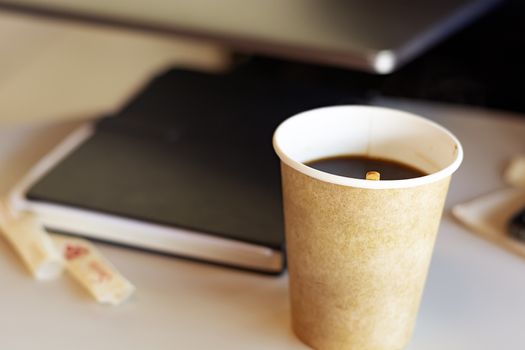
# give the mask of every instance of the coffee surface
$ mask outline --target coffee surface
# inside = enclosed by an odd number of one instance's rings
[[[306,162],[306,165],[318,170],[336,175],[360,179],[365,179],[367,171],[376,171],[380,173],[380,180],[399,180],[419,177],[427,175],[425,172],[406,164],[397,161],[381,158],[370,157],[361,155],[347,155],[343,156],[329,157]]]

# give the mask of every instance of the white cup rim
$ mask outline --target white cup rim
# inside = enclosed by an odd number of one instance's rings
[[[434,183],[452,175],[459,167],[463,159],[463,150],[459,141],[452,133],[442,126],[430,120],[408,112],[381,107],[358,105],[351,105],[349,106],[334,106],[318,108],[299,113],[287,119],[280,124],[275,131],[273,137],[273,146],[275,151],[282,162],[287,165],[303,174],[322,181],[339,185],[358,188],[371,189],[386,189],[409,188]],[[440,170],[424,176],[410,179],[373,181],[347,177],[332,174],[315,169],[302,163],[290,157],[281,145],[282,132],[286,125],[294,120],[307,117],[313,114],[341,111],[355,112],[357,109],[381,111],[389,113],[394,112],[405,116],[403,117],[414,118],[424,122],[443,133],[452,140],[455,145],[456,151],[454,160],[447,166]]]

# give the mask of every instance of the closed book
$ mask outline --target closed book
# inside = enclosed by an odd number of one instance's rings
[[[33,168],[13,192],[12,201],[15,208],[36,212],[48,230],[90,237],[96,239],[218,264],[277,275],[285,269],[283,223],[280,186],[279,163],[273,152],[271,142],[273,130],[286,117],[306,109],[336,103],[342,96],[328,89],[232,72],[220,74],[205,73],[180,69],[174,69],[158,76],[119,113],[102,119],[75,132]]]

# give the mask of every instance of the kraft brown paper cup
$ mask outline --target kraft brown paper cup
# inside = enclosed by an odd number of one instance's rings
[[[405,112],[376,107],[354,106],[342,106],[317,109],[299,114],[283,122],[274,133],[274,148],[281,160],[282,179],[293,330],[301,340],[316,349],[354,349],[358,350],[401,349],[406,346],[412,334],[451,175],[460,165],[463,155],[460,143],[450,132],[433,122]],[[338,176],[313,169],[302,163],[321,158],[348,154],[358,154],[392,159],[414,166],[430,174],[422,177],[403,180],[374,181]]]

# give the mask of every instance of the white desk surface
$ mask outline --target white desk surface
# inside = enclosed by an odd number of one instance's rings
[[[137,287],[136,295],[119,307],[98,306],[68,276],[53,282],[37,282],[32,279],[4,240],[0,238],[0,349],[53,349],[236,349],[251,350],[307,349],[291,333],[286,274],[278,278],[255,275],[97,243],[103,252]],[[525,349],[525,261],[473,235],[453,221],[446,211],[440,230],[414,336],[407,350]],[[6,70],[0,72],[0,194],[4,193],[30,165],[79,123],[83,114],[70,112],[83,106],[84,101],[73,101],[66,107],[56,107],[62,96],[48,96],[46,86],[41,79],[35,86],[31,78],[43,69],[23,70],[10,40],[6,40],[10,62],[20,68],[22,76],[16,79]],[[507,160],[514,154],[525,154],[525,120],[502,113],[401,101],[380,101],[380,103],[412,111],[433,118],[454,132],[464,144],[465,162],[455,176],[451,185],[447,207],[503,186],[501,172]],[[155,66],[165,65],[167,61],[158,62],[153,50],[169,58],[185,45],[171,48],[170,43],[153,43],[142,38],[130,38],[126,55],[149,51]],[[104,43],[105,53],[112,47],[113,63],[102,67],[110,74],[118,64],[116,44],[123,39],[119,37]],[[68,30],[69,35],[79,36],[62,52],[74,52],[82,35],[92,46],[96,41],[93,36]],[[13,34],[28,33],[17,19],[3,19],[0,27],[8,26]],[[100,109],[110,108],[129,92],[119,90],[110,100],[96,106]],[[41,36],[56,29],[54,25],[43,28],[41,22],[32,24],[32,32]],[[118,86],[125,91],[129,72],[136,69],[130,66],[121,72]],[[54,54],[49,63],[57,73],[62,71],[60,60],[63,55]],[[42,44],[31,34],[22,51]],[[61,92],[68,94],[71,80],[60,80]],[[86,59],[84,63],[100,74],[101,66]],[[201,57],[208,49],[193,48],[196,57]],[[69,112],[72,120],[48,121],[54,118],[62,118]],[[14,123],[13,119],[24,119],[23,123]],[[7,67],[4,54],[1,67]],[[41,110],[45,101],[47,115]]]
[[[153,254],[100,244],[102,251],[137,287],[137,292],[129,301],[118,307],[98,306],[68,277],[52,282],[34,282],[4,241],[0,239],[0,345],[2,349],[252,349],[305,349],[291,332],[286,275],[276,278],[228,270]],[[408,349],[462,349],[524,349],[525,299],[525,261],[471,234],[452,220],[449,214],[445,213],[438,238],[414,336]],[[525,119],[487,111],[407,102],[384,101],[380,103],[416,112],[434,119],[454,132],[464,144],[465,162],[453,179],[448,199],[448,206],[503,186],[500,175],[507,159],[513,155],[525,152]],[[28,165],[75,125],[77,121],[3,126],[0,130],[0,191],[4,191]]]

